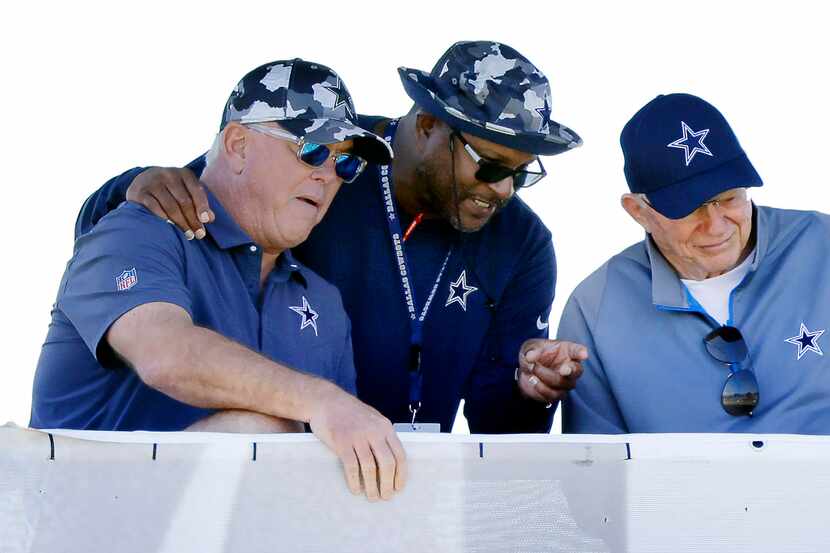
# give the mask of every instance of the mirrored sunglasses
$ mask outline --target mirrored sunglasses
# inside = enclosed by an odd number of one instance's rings
[[[734,371],[734,365],[743,363],[748,356],[748,349],[745,341],[739,330],[732,326],[722,326],[712,331],[704,337],[704,343],[707,351],[712,357],[721,362],[729,365],[730,373],[724,385],[721,395],[721,405],[728,414],[735,416],[751,416],[760,399],[758,383],[754,374],[751,370],[743,368]]]
[[[333,153],[328,145],[309,141],[298,137],[284,130],[259,124],[247,124],[246,127],[258,132],[280,139],[291,141],[298,145],[297,158],[307,165],[314,167],[321,167],[330,157],[335,161],[335,174],[345,182],[352,183],[363,171],[367,165],[367,161],[353,153]]]

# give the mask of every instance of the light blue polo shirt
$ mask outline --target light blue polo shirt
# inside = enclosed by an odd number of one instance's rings
[[[557,338],[586,344],[591,358],[583,364],[585,371],[563,406],[563,431],[578,433],[719,432],[830,434],[830,360],[824,352],[830,352],[830,277],[830,216],[821,213],[754,207],[757,252],[747,275],[730,296],[730,323],[740,330],[749,348],[749,361],[742,366],[755,372],[761,397],[752,417],[734,417],[721,408],[721,391],[731,369],[708,354],[702,339],[718,324],[692,299],[676,273],[649,238],[614,256],[574,290],[562,315]]]
[[[166,302],[178,305],[189,313],[195,324],[213,330],[284,365],[331,380],[349,392],[356,392],[350,325],[337,290],[293,258],[290,251],[283,252],[264,284],[260,287],[261,251],[209,192],[209,201],[217,220],[207,227],[206,239],[189,241],[174,227],[137,204],[125,203],[101,220],[92,231],[79,238],[60,285],[46,341],[43,345],[34,383],[30,426],[109,430],[180,430],[214,411],[187,405],[143,384],[135,372],[117,358],[103,339],[110,326],[123,314],[140,305],[152,302]]]

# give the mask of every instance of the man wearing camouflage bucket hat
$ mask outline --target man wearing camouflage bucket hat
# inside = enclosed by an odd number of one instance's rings
[[[625,161],[624,172],[631,193],[622,194],[622,207],[646,232],[645,239],[614,256],[576,287],[563,312],[558,336],[583,342],[591,351],[583,375],[563,406],[563,431],[581,433],[714,432],[830,434],[828,358],[823,355],[822,337],[830,323],[828,273],[830,216],[823,214],[758,206],[749,199],[748,190],[763,183],[722,113],[707,101],[688,94],[659,95],[639,110],[624,127],[620,139]]]
[[[509,46],[489,41],[457,42],[439,59],[431,73],[405,68],[398,70],[405,89],[416,104],[400,119],[359,116],[361,125],[385,136],[396,154],[392,164],[373,167],[337,195],[327,216],[296,252],[298,257],[339,288],[352,323],[359,397],[407,429],[412,422],[438,424],[442,431],[450,431],[462,398],[471,432],[544,432],[550,429],[554,409],[548,408],[574,386],[587,352],[580,345],[546,340],[555,280],[555,262],[550,233],[536,215],[514,194],[516,189],[536,183],[546,172],[537,156],[563,153],[582,144],[577,134],[552,120],[549,81],[533,64]],[[153,209],[198,238],[211,214],[190,170],[150,168],[132,170],[114,179],[88,201],[79,218],[78,231],[86,230],[114,203],[127,197],[152,206],[157,196],[182,198]],[[203,162],[198,160],[189,166],[198,173]]]
[[[250,432],[303,431],[303,422],[342,459],[350,490],[359,493],[362,479],[367,497],[389,499],[405,480],[405,454],[389,420],[354,396],[355,378],[350,325],[337,290],[292,256],[291,249],[301,243],[324,215],[342,182],[356,179],[369,162],[389,163],[392,151],[383,139],[357,125],[351,98],[338,75],[325,66],[296,59],[266,64],[245,75],[231,95],[201,179],[213,219],[203,240],[191,241],[139,204],[124,203],[77,240],[74,255],[64,275],[35,377],[31,423],[33,427],[115,430],[191,430]]]

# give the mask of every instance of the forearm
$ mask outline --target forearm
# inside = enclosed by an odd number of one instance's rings
[[[166,304],[145,304],[125,314],[111,327],[107,338],[112,349],[126,361],[146,384],[182,402],[199,407],[218,409],[237,409],[308,422],[312,415],[313,408],[338,389],[333,383],[305,374],[273,361],[211,330],[193,325],[187,313],[177,306]]]
[[[191,432],[213,432],[236,433],[267,434],[288,432],[299,433],[304,432],[304,424],[298,421],[247,411],[230,409],[219,411],[205,418],[199,420],[183,430]]]
[[[405,454],[389,420],[331,382],[305,374],[270,360],[210,330],[195,326],[187,309],[175,303],[152,302],[140,305],[125,313],[111,325],[105,336],[108,346],[131,365],[146,384],[176,399],[195,406],[224,410],[239,410],[308,423],[315,435],[341,458],[350,488],[356,494],[361,488],[362,475],[368,497],[387,497],[404,485],[406,467]]]
[[[186,403],[200,407],[220,409],[241,409],[306,422],[311,418],[312,406],[326,394],[331,392],[334,385],[322,379],[302,373],[270,360],[208,329],[193,327],[170,337],[165,345],[172,355],[166,356],[162,370],[156,370],[152,385],[164,393]]]

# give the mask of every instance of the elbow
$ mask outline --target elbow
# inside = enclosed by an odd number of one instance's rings
[[[144,384],[162,392],[167,393],[171,385],[176,380],[175,373],[175,364],[159,357],[141,361],[133,366],[134,370]]]
[[[198,336],[193,333],[194,328],[188,315],[179,307],[153,303],[140,306],[128,312],[115,322],[108,331],[106,337],[109,347],[135,371],[144,384],[168,394],[172,386],[186,377],[183,373],[194,364],[195,352],[199,351]]]
[[[174,395],[176,388],[182,381],[187,380],[186,369],[192,366],[192,360],[188,359],[187,350],[180,341],[167,341],[169,342],[160,344],[138,357],[133,364],[133,368],[144,384],[168,395]]]

